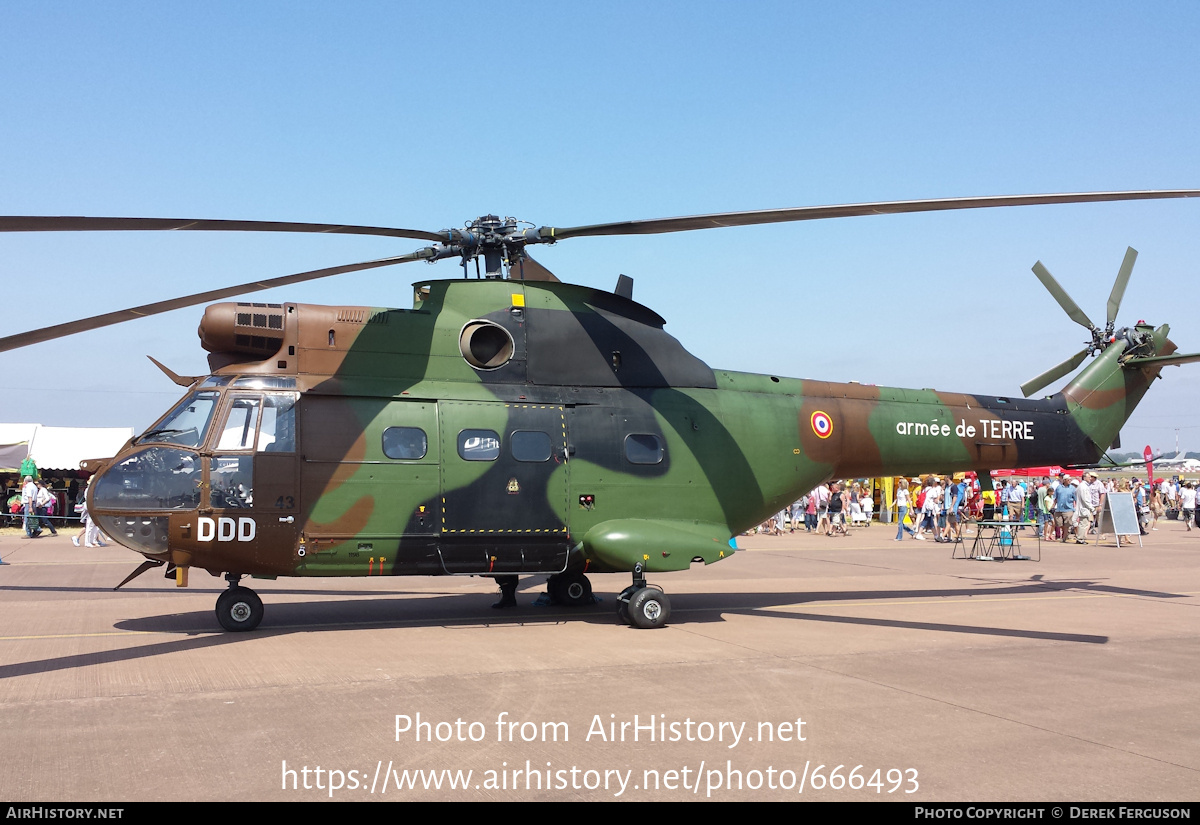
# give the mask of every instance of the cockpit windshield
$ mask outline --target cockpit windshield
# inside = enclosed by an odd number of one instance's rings
[[[138,444],[155,443],[167,443],[195,448],[202,444],[220,396],[219,391],[203,390],[194,393],[182,402],[155,427],[139,437]]]

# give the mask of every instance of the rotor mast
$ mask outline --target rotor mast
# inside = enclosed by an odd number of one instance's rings
[[[535,228],[512,217],[501,218],[490,214],[479,217],[468,223],[465,228],[444,230],[445,241],[418,251],[416,255],[429,261],[434,261],[457,256],[462,257],[464,268],[467,262],[482,257],[484,261],[484,279],[504,279],[504,263],[512,267],[524,258],[524,246],[533,243],[554,243],[553,231],[546,228]]]

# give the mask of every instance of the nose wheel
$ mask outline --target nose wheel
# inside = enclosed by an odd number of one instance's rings
[[[621,592],[617,599],[617,611],[619,622],[646,629],[666,626],[671,610],[670,601],[660,587],[648,584],[642,575],[641,565],[636,565],[634,572],[634,579],[631,585]]]
[[[216,615],[219,623],[227,632],[252,631],[258,626],[264,616],[264,606],[258,595],[251,589],[233,584],[216,601]]]

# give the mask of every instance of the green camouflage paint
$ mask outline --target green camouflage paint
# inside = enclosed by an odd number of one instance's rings
[[[1111,443],[1161,367],[1123,367],[1125,344],[1118,341],[1092,361],[1061,393],[1038,400],[847,384],[711,370],[681,348],[653,311],[621,297],[564,283],[463,280],[419,283],[414,310],[288,305],[280,353],[262,360],[215,352],[218,375],[294,375],[299,396],[294,520],[279,528],[269,501],[256,502],[252,516],[262,524],[261,539],[243,546],[202,546],[173,532],[173,560],[219,572],[304,576],[523,572],[671,570],[730,556],[729,540],[828,479],[1092,462]],[[504,463],[462,460],[457,439],[471,429],[494,432],[505,446],[515,431],[545,432],[550,457]],[[383,434],[391,427],[419,427],[427,434],[427,451],[420,457],[397,461],[383,453]],[[467,362],[461,343],[474,327],[486,328],[487,343],[508,353],[497,367],[480,369]],[[631,435],[662,446],[659,461],[633,464],[622,446]],[[1151,334],[1154,355],[1174,352],[1165,325]]]

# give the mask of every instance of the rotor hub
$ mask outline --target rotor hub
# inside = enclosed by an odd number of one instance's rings
[[[482,255],[485,262],[485,277],[492,279],[504,278],[503,266],[506,262],[510,265],[522,259],[525,245],[532,243],[554,243],[553,232],[544,232],[527,223],[511,217],[502,218],[489,214],[475,219],[467,224],[463,229],[444,230],[445,241],[426,250],[422,257],[431,262],[453,256],[461,257],[464,265]]]

